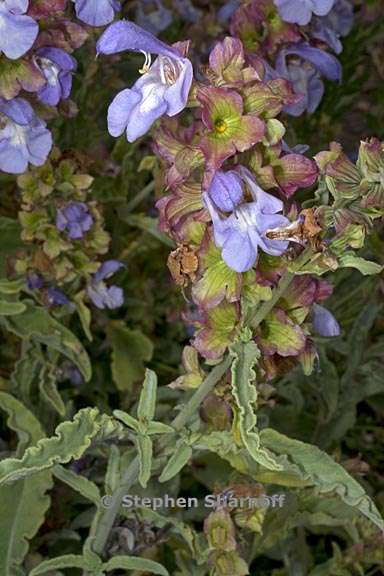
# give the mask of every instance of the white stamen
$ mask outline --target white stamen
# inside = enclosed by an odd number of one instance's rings
[[[151,66],[152,61],[151,54],[148,53],[142,50],[139,51],[142,52],[145,57],[145,61],[143,67],[139,69],[139,73],[142,74],[144,74],[148,72]]]

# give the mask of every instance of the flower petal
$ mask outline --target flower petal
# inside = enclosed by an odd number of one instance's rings
[[[0,18],[1,29],[0,40],[0,53],[3,52],[9,59],[17,59],[24,55],[33,45],[38,34],[39,29],[38,25],[31,17],[22,15],[14,15],[8,12],[0,11]]]
[[[232,269],[237,272],[245,272],[252,268],[257,258],[257,243],[252,243],[249,235],[245,232],[241,232],[238,230],[231,230],[228,234],[223,246],[222,253],[221,255],[226,264]]]
[[[125,89],[116,95],[109,107],[108,112],[108,130],[111,135],[115,137],[121,136],[126,129],[129,119],[129,117],[135,107],[141,101],[141,95],[135,91],[130,89]]]
[[[116,11],[120,10],[120,2],[116,2],[116,0],[75,0],[75,8],[77,17],[84,22],[92,26],[103,26],[113,21]]]
[[[320,335],[327,337],[334,337],[340,335],[340,327],[336,319],[331,312],[322,306],[314,303],[313,310],[312,322],[314,330]]]
[[[278,70],[280,66],[285,67],[281,62],[282,60],[286,61],[286,57],[290,55],[296,55],[313,64],[320,72],[323,75],[328,79],[334,81],[341,80],[342,74],[342,68],[340,63],[336,57],[306,43],[299,43],[285,48],[280,51],[276,61],[276,67]]]

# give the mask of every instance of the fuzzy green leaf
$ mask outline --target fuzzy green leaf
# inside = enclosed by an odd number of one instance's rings
[[[176,445],[175,450],[173,454],[167,463],[162,472],[159,478],[159,482],[165,482],[169,480],[178,474],[182,468],[186,465],[192,456],[192,448],[181,439]]]
[[[30,339],[54,349],[63,354],[77,366],[86,381],[90,380],[92,371],[89,357],[81,343],[74,334],[51,316],[45,309],[29,304],[28,303],[27,309],[21,314],[7,319],[7,328],[23,339]]]
[[[169,574],[165,567],[154,561],[144,558],[125,556],[116,556],[111,558],[107,563],[103,565],[104,570],[109,571],[119,569],[132,570],[139,571],[148,572],[162,576],[169,576]]]
[[[144,363],[151,359],[153,352],[153,344],[141,331],[128,329],[122,322],[112,322],[108,329],[108,334],[112,348],[112,364],[111,366],[113,379],[118,389],[122,391],[126,391],[131,390],[134,383],[138,382],[143,379],[144,371]]]
[[[283,454],[288,456],[290,460],[300,468],[303,478],[312,482],[322,494],[335,493],[349,506],[356,508],[382,530],[384,530],[384,522],[374,503],[365,492],[363,488],[354,478],[349,475],[345,469],[328,455],[317,447],[288,437],[272,429],[265,429],[260,432],[261,445],[279,454]]]
[[[148,436],[143,434],[139,434],[136,439],[138,451],[140,468],[139,473],[139,482],[142,487],[145,488],[151,475],[152,458],[153,450],[152,440]]]
[[[364,275],[368,275],[379,274],[383,270],[383,266],[381,266],[377,263],[366,260],[364,258],[356,256],[353,252],[347,252],[338,258],[340,266],[343,268],[347,268],[351,267],[357,269],[360,273]]]
[[[96,436],[100,429],[100,424],[97,417],[99,413],[97,408],[86,408],[81,410],[77,413],[72,421],[67,421],[62,423],[57,427],[55,435],[49,438],[43,438],[38,441],[36,445],[28,448],[21,459],[9,458],[0,462],[0,484],[14,481],[31,475],[46,469],[52,468],[55,464],[62,463],[66,463],[73,459],[79,459],[89,446],[92,439]]]
[[[124,423],[127,427],[131,428],[137,432],[139,431],[140,424],[139,423],[136,419],[129,414],[123,411],[119,410],[114,410],[113,415],[119,420]]]
[[[242,441],[252,458],[261,465],[271,470],[280,470],[281,466],[276,462],[272,455],[265,448],[261,448],[259,434],[256,426],[257,420],[255,412],[255,406],[257,398],[257,393],[254,381],[256,376],[254,368],[260,357],[260,352],[257,346],[252,340],[248,342],[240,342],[232,346],[230,350],[234,360],[232,364],[232,392],[239,410],[238,416],[239,430]]]
[[[153,418],[155,414],[156,403],[157,385],[157,377],[155,373],[151,370],[146,369],[145,378],[143,383],[143,387],[141,391],[137,412],[138,419],[144,422],[150,422]]]
[[[17,432],[19,440],[17,454],[21,456],[24,452],[26,447],[31,444],[35,443],[40,439],[44,437],[44,432],[38,420],[21,402],[11,395],[5,392],[0,391],[0,408],[4,410],[8,413],[8,418],[7,423],[8,427]]]
[[[42,575],[57,569],[66,568],[79,568],[85,570],[87,570],[88,565],[84,557],[79,555],[69,554],[55,558],[44,561],[36,567],[30,572],[29,576],[37,576]]]
[[[23,313],[26,309],[26,307],[24,303],[14,301],[14,302],[6,300],[0,300],[0,316],[8,316],[17,315]]]
[[[44,365],[41,370],[39,380],[39,389],[43,399],[55,410],[57,411],[60,416],[64,416],[66,411],[64,403],[62,398],[58,390],[56,383],[55,367]]]
[[[53,475],[79,493],[85,498],[97,505],[100,504],[101,497],[100,492],[96,484],[85,477],[75,473],[71,470],[60,465],[56,465],[53,469]]]

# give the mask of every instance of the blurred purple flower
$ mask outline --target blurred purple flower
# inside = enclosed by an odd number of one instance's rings
[[[131,22],[125,21],[119,21],[108,27],[97,43],[97,53],[112,54],[127,50],[143,52],[146,58],[141,77],[132,88],[121,91],[114,99],[109,108],[108,115],[108,130],[111,135],[117,137],[121,135],[126,131],[127,141],[132,142],[147,132],[154,122],[163,115],[173,116],[179,113],[186,105],[193,77],[192,64],[187,58],[183,58],[176,49],[167,45],[148,32]],[[151,53],[160,55],[151,66]]]
[[[282,201],[262,190],[257,184],[248,170],[242,167],[241,174],[253,197],[254,201],[237,206],[229,217],[224,219],[220,216],[207,193],[204,194],[204,200],[212,218],[215,244],[222,249],[222,258],[230,268],[238,272],[245,272],[253,267],[256,261],[259,248],[270,255],[279,256],[288,248],[288,241],[270,240],[264,235],[267,230],[288,226],[290,223],[288,219],[277,213],[282,211],[283,205]]]
[[[58,209],[56,213],[56,226],[59,231],[65,231],[70,239],[75,240],[81,239],[85,233],[89,231],[93,224],[93,219],[86,204],[81,202],[71,202],[64,208]]]
[[[121,2],[118,0],[72,0],[75,4],[76,16],[84,22],[92,26],[103,26],[112,22],[115,16],[115,13],[121,9]]]
[[[137,5],[135,16],[135,20],[137,24],[152,33],[156,35],[167,28],[172,23],[172,12],[163,6],[161,0],[140,0]],[[147,6],[154,8],[148,11],[147,10]]]
[[[174,0],[174,4],[176,9],[182,18],[187,22],[196,23],[202,15],[200,10],[193,5],[192,0]]]
[[[319,16],[324,16],[330,11],[336,0],[274,0],[274,3],[278,10],[280,16],[285,22],[303,25],[307,25],[310,21],[313,13]]]
[[[113,285],[108,287],[104,281],[109,278],[119,270],[124,265],[115,260],[110,260],[103,263],[98,270],[93,276],[91,283],[88,285],[87,290],[88,295],[94,305],[101,309],[109,308],[110,309],[114,309],[122,306],[124,301],[123,290],[119,287]]]
[[[216,172],[209,189],[209,194],[216,206],[216,207],[225,212],[232,212],[242,199],[243,197],[243,184],[241,178],[238,173],[232,170],[227,172],[221,171]]]
[[[42,277],[38,273],[31,271],[27,273],[27,286],[29,290],[37,290],[41,289],[44,285],[44,281]]]
[[[312,36],[317,39],[321,40],[326,43],[338,54],[342,53],[342,46],[340,38],[348,35],[352,29],[354,17],[352,4],[347,0],[337,0],[332,10],[325,17],[317,17],[313,19],[313,27]]]
[[[70,95],[72,84],[72,72],[76,69],[77,64],[75,59],[64,51],[58,48],[52,48],[48,47],[39,49],[36,53],[36,60],[46,79],[46,85],[38,92],[37,97],[43,103],[52,106],[57,105],[61,99],[67,99]]]
[[[65,374],[74,386],[80,386],[83,382],[83,378],[81,374],[78,369],[74,366],[71,366],[67,368],[66,367]]]
[[[297,103],[288,105],[284,107],[284,111],[294,116],[298,116],[307,111],[312,114],[320,104],[324,91],[324,85],[320,77],[320,74],[331,80],[336,81],[341,79],[342,69],[338,60],[333,56],[317,48],[313,47],[306,43],[293,44],[281,50],[277,56],[275,70],[278,77],[285,78],[291,82],[294,92],[303,97]],[[288,60],[292,56],[297,58]]]
[[[46,128],[46,124],[41,119],[37,117],[29,103],[21,98],[17,98],[7,101],[0,97],[0,170],[14,174],[21,174],[27,169],[29,161],[33,166],[40,166],[44,164],[52,147],[52,137],[50,131]]]
[[[340,327],[336,319],[331,312],[322,306],[314,304],[312,311],[312,324],[315,331],[320,335],[326,337],[334,337],[340,335]]]
[[[29,16],[25,15],[28,9],[29,4],[29,0],[1,0],[0,5],[0,28],[1,32],[0,39],[0,54],[4,53],[6,57],[13,59],[17,59],[24,55],[33,45],[38,34],[39,28],[37,23]]]
[[[218,10],[217,14],[217,18],[220,22],[224,23],[228,22],[233,15],[240,6],[242,1],[238,0],[227,0],[223,6]]]
[[[52,306],[60,306],[69,304],[70,302],[63,292],[56,288],[50,287],[47,291],[47,300],[49,305]]]

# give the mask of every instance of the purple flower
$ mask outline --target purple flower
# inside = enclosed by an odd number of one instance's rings
[[[31,17],[25,15],[28,9],[29,0],[0,0],[0,54],[4,53],[6,57],[13,59],[17,59],[24,55],[32,46],[38,34],[39,26]]]
[[[224,23],[228,22],[241,5],[241,1],[239,0],[227,0],[223,6],[219,9],[217,13],[217,17],[218,21]]]
[[[47,291],[47,300],[49,305],[52,306],[61,306],[69,304],[69,300],[63,292],[56,288],[50,287]]]
[[[44,285],[44,281],[40,274],[32,271],[27,273],[27,286],[29,290],[40,290]]]
[[[289,23],[295,23],[301,25],[305,25],[309,23],[312,17],[312,13],[313,13],[319,16],[324,16],[330,11],[336,0],[274,0],[274,3],[278,10],[280,17],[285,21]]]
[[[47,158],[52,146],[52,137],[44,122],[36,116],[32,108],[28,102],[21,98],[16,98],[10,101],[0,98],[0,170],[14,174],[21,174],[27,169],[29,161],[33,166],[39,166],[43,165]]]
[[[232,170],[227,172],[221,171],[216,172],[211,184],[209,191],[209,195],[214,202],[217,208],[225,212],[232,212],[242,199],[243,197],[243,184],[240,175],[236,172]]]
[[[314,304],[312,312],[312,324],[315,331],[320,335],[326,337],[334,337],[340,335],[340,327],[337,321],[331,312],[322,306]]]
[[[124,301],[123,290],[119,287],[113,285],[108,287],[104,281],[109,278],[119,270],[124,265],[115,260],[110,260],[103,263],[98,270],[93,276],[91,283],[87,286],[87,292],[94,305],[101,309],[109,308],[110,309],[114,309],[122,306]]]
[[[89,231],[93,224],[93,219],[86,204],[81,202],[71,202],[64,208],[58,209],[56,215],[56,226],[59,231],[65,231],[70,239],[75,240],[81,239],[85,233]]]
[[[109,108],[108,115],[108,130],[111,135],[117,137],[121,135],[126,131],[127,141],[132,142],[147,132],[154,122],[163,115],[173,116],[179,113],[186,105],[193,77],[192,63],[187,59],[182,57],[176,49],[167,45],[148,32],[131,22],[125,21],[119,21],[108,27],[97,43],[97,53],[112,54],[127,50],[143,52],[146,58],[141,77],[132,88],[121,91],[114,99]],[[160,55],[151,66],[151,53]]]
[[[313,18],[313,29],[312,34],[314,38],[321,40],[326,43],[338,54],[342,52],[342,45],[339,38],[348,35],[352,28],[354,19],[353,12],[353,7],[348,0],[337,0],[333,8],[326,16]]]
[[[40,48],[36,53],[37,62],[46,79],[46,85],[38,92],[37,97],[43,103],[52,106],[57,105],[61,99],[65,99],[69,97],[72,85],[72,73],[76,68],[77,65],[75,59],[64,51],[58,48],[48,48]]]
[[[230,268],[238,272],[245,272],[253,267],[256,261],[259,248],[270,255],[279,256],[288,248],[288,241],[269,240],[265,234],[268,230],[288,226],[290,223],[288,219],[277,213],[282,211],[283,207],[282,201],[263,191],[257,184],[248,170],[241,168],[241,174],[254,200],[236,207],[229,217],[224,219],[220,216],[207,193],[204,194],[204,200],[212,218],[215,244],[222,249],[222,258]]]
[[[198,21],[201,16],[201,11],[195,8],[191,0],[174,0],[174,5],[176,9],[180,15],[185,21],[195,23]]]
[[[108,24],[113,21],[116,12],[121,9],[121,4],[119,0],[73,0],[77,17],[84,22],[92,26],[103,26]]]
[[[171,11],[164,7],[161,0],[142,0],[137,3],[135,18],[136,23],[155,35],[166,29],[172,23],[172,15]],[[155,8],[148,12],[146,7],[151,4]]]
[[[298,116],[307,111],[312,114],[320,104],[324,91],[324,85],[320,77],[321,74],[330,80],[336,81],[341,79],[342,71],[339,61],[333,56],[317,48],[315,48],[306,43],[301,43],[289,46],[281,50],[277,56],[275,69],[278,76],[285,78],[291,82],[294,92],[303,97],[297,103],[288,105],[284,107],[284,111],[294,116]],[[288,57],[297,57],[293,59],[288,60]]]

